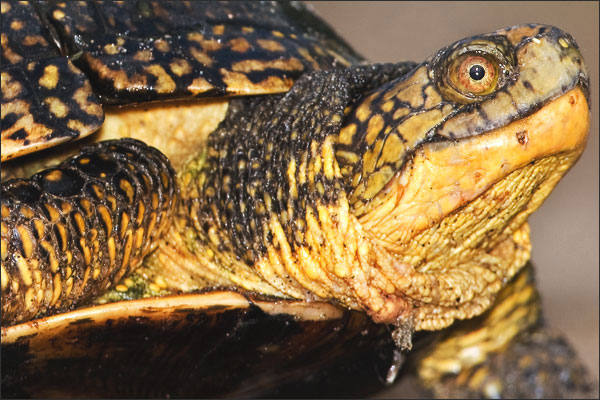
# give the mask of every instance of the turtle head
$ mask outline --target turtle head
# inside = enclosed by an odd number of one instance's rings
[[[414,155],[415,150],[433,143],[445,142],[449,145],[456,145],[462,139],[467,139],[487,133],[533,114],[548,103],[572,90],[581,92],[586,102],[580,105],[585,109],[589,95],[589,83],[587,71],[575,40],[568,34],[554,27],[543,25],[521,25],[461,40],[442,49],[414,68],[412,72],[384,85],[371,93],[353,110],[340,134],[338,158],[352,190],[352,202],[360,208],[373,200]]]
[[[349,190],[350,207],[362,226],[386,252],[395,256],[396,270],[402,269],[406,276],[396,279],[395,285],[417,310],[417,329],[439,329],[457,318],[467,318],[480,313],[489,306],[499,288],[523,266],[529,257],[529,237],[526,219],[541,203],[582,152],[589,128],[588,74],[576,43],[570,35],[554,27],[532,24],[517,26],[462,40],[442,49],[406,75],[388,83],[369,94],[350,112],[341,131],[336,155]]]

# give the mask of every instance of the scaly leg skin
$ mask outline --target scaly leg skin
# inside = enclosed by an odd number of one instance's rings
[[[118,141],[104,141],[84,148],[81,153],[55,167],[42,171],[28,179],[10,180],[2,184],[1,229],[2,258],[1,262],[2,326],[11,325],[40,316],[68,311],[95,297],[140,265],[146,255],[154,249],[160,236],[171,223],[179,195],[174,171],[163,154],[137,140],[125,139]]]
[[[483,315],[472,320],[461,322],[440,337],[433,346],[426,350],[418,363],[417,372],[423,386],[432,392],[435,397],[446,398],[587,398],[598,397],[598,383],[593,381],[574,350],[561,335],[549,328],[541,316],[539,295],[533,284],[533,268],[529,263],[501,292],[493,307]]]

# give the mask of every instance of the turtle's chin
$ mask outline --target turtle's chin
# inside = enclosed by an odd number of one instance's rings
[[[575,156],[571,153],[564,153],[537,160],[512,172],[472,200],[446,215],[439,221],[417,232],[404,240],[390,241],[388,236],[379,239],[389,251],[398,256],[400,260],[410,264],[419,272],[429,272],[444,271],[454,268],[460,268],[464,265],[475,263],[485,264],[487,268],[503,278],[509,278],[522,266],[529,256],[527,218],[539,207],[574,161]],[[507,241],[519,242],[521,249],[527,252],[517,256],[506,253],[513,251],[521,251],[517,247],[500,250],[506,245]],[[503,256],[493,261],[490,256],[499,255],[499,250]],[[513,258],[521,260],[514,266]]]
[[[470,318],[488,309],[500,289],[529,260],[530,248],[527,217],[538,208],[561,178],[575,162],[583,150],[589,126],[589,113],[584,94],[580,89],[574,89],[548,104],[530,116],[485,134],[456,142],[434,143],[416,150],[412,159],[359,218],[360,224],[374,236],[376,241],[402,264],[411,266],[412,271],[403,270],[403,276],[395,281],[396,288],[414,307],[415,329],[442,329],[456,319]]]

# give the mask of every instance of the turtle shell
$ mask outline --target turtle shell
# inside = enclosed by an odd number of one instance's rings
[[[155,2],[137,1],[129,2],[2,3],[2,161],[89,135],[100,127],[104,118],[103,105],[208,97],[269,94],[287,91],[298,77],[309,70],[346,66],[362,59],[320,19],[308,11],[303,4],[282,2]]]
[[[2,388],[4,397],[198,397],[241,397],[275,395],[286,396],[313,395],[357,396],[382,387],[380,378],[390,364],[393,344],[386,326],[374,323],[365,313],[343,309],[326,303],[310,303],[269,298],[225,290],[106,304],[48,317],[2,329]],[[349,374],[361,384],[353,386],[340,377]]]

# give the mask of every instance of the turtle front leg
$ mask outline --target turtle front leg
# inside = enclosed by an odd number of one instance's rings
[[[27,179],[13,179],[2,184],[2,215],[1,238],[2,252],[1,275],[2,325],[11,325],[45,314],[66,311],[97,295],[140,264],[144,256],[152,250],[170,222],[179,197],[175,173],[165,155],[137,140],[124,139],[97,143],[83,149],[80,154],[65,161],[57,167],[45,170]]]
[[[534,286],[532,265],[528,264],[500,293],[493,307],[484,314],[471,320],[459,322],[422,353],[417,362],[417,373],[422,385],[433,392],[435,397],[444,398],[572,398],[597,396],[598,386],[592,380],[576,353],[560,334],[550,329],[541,316],[539,295]]]

